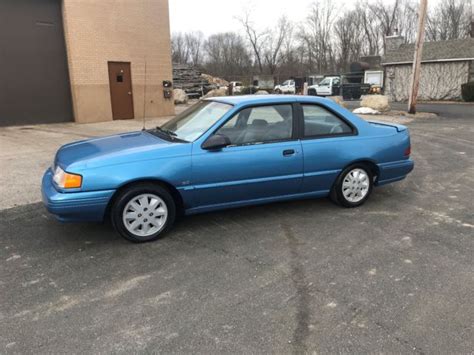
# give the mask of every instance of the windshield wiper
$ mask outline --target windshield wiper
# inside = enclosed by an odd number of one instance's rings
[[[174,132],[170,130],[162,128],[162,127],[157,126],[156,125],[155,130],[165,135],[172,141],[179,142],[187,143],[189,142],[178,137],[178,135]]]
[[[176,133],[172,131],[167,129],[163,129],[162,127],[158,126],[156,126],[156,130],[157,130],[167,135],[172,139],[176,137],[177,137],[177,135]]]

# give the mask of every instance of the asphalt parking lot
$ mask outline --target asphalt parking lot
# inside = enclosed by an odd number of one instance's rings
[[[38,202],[0,211],[0,353],[88,353],[92,352],[233,353],[471,353],[474,348],[474,202],[474,115],[463,118],[443,118],[410,122],[415,170],[405,181],[376,189],[367,204],[357,209],[342,209],[325,199],[300,201],[224,211],[184,218],[164,239],[154,243],[135,245],[122,240],[107,224],[58,224]]]

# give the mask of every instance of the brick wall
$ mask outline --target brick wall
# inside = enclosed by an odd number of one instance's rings
[[[147,63],[146,92],[146,117],[156,117],[174,114],[174,106],[172,100],[163,98],[162,80],[172,80],[172,66],[171,62],[168,0],[63,0],[62,8],[74,112],[76,122],[92,122],[112,120],[112,114],[109,84],[108,61],[131,62],[133,99],[135,118],[142,118],[144,110],[145,72],[144,67],[145,59]]]

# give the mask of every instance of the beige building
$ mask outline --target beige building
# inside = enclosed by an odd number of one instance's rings
[[[168,0],[23,0],[0,4],[0,10],[9,14],[10,22],[0,24],[0,31],[8,30],[6,71],[12,74],[5,79],[12,84],[0,87],[0,97],[5,99],[5,105],[0,105],[0,125],[30,123],[59,122],[66,121],[91,122],[148,117],[155,117],[175,114],[171,91],[172,69],[171,56]],[[21,97],[23,105],[17,104]]]

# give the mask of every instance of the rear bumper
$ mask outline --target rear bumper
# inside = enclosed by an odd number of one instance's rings
[[[54,186],[52,180],[52,173],[49,168],[45,173],[42,180],[42,196],[43,202],[48,211],[52,214],[59,220],[63,222],[94,221],[103,221],[107,206],[115,190],[79,192],[72,192],[64,193],[57,190]]]
[[[405,160],[387,163],[378,164],[379,170],[379,175],[377,183],[378,186],[401,180],[405,178],[414,168],[414,160],[410,159]]]

